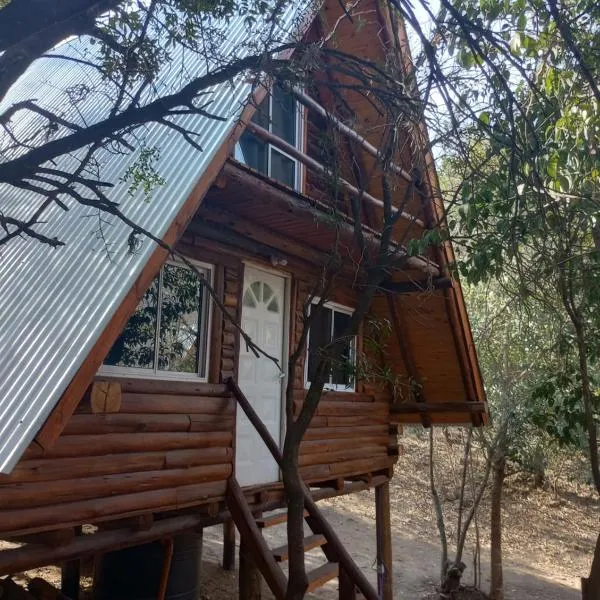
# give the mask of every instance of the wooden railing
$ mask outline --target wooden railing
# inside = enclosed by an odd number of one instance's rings
[[[340,563],[340,568],[359,590],[367,600],[379,600],[378,594],[354,561],[331,526],[318,507],[308,487],[304,484],[303,491],[305,508],[309,515],[307,521],[314,533],[321,533],[328,541],[328,550],[332,555],[327,557]],[[281,468],[283,461],[283,457],[279,447],[233,378],[229,378],[227,382],[229,388],[250,422],[254,427],[278,464]]]

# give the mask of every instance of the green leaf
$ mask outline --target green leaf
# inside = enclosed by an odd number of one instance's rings
[[[557,152],[554,152],[550,157],[547,166],[547,172],[549,176],[553,179],[557,179],[558,174],[559,156]]]

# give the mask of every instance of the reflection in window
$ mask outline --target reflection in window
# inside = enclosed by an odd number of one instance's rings
[[[126,326],[112,347],[104,363],[108,365],[133,367],[144,369],[154,369],[158,299],[159,279],[157,278],[152,283],[137,307],[136,311],[129,320]]]
[[[294,189],[299,188],[299,165],[296,160],[279,149],[263,141],[248,131],[244,131],[236,147],[235,158],[252,168]],[[256,110],[252,119],[256,124],[297,148],[301,148],[299,132],[299,121],[300,111],[298,103],[293,96],[282,90],[279,86],[275,86],[272,91]]]
[[[146,369],[150,372],[169,372],[197,374],[203,377],[206,371],[207,330],[208,322],[208,299],[196,273],[184,265],[169,263],[164,266],[159,275],[154,281],[116,342],[111,349],[104,363],[106,365],[136,369]],[[206,278],[211,274],[205,269],[199,269]]]
[[[334,341],[341,339],[348,326],[351,316],[348,312],[327,306],[312,305],[311,312],[313,318],[309,333],[308,354],[307,382],[311,381],[315,374],[319,363],[321,349]],[[337,389],[346,389],[353,388],[354,382],[353,378],[355,349],[356,337],[343,339],[343,348],[339,357],[333,362],[327,386]]]

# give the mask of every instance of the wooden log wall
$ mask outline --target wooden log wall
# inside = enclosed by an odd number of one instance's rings
[[[85,395],[56,444],[47,452],[33,442],[10,476],[0,476],[0,538],[17,537],[42,531],[63,529],[84,523],[97,523],[223,501],[227,481],[234,469],[235,401],[222,381],[236,374],[236,359],[239,342],[233,325],[215,309],[211,334],[210,383],[131,378],[109,379],[120,385],[120,396],[113,387],[105,386],[106,402],[93,402],[91,391]],[[394,426],[390,426],[390,394],[360,384],[355,392],[327,392],[323,399],[302,444],[300,462],[303,476],[307,482],[339,481],[368,473],[387,472],[396,460],[397,446]],[[239,318],[243,266],[238,260],[219,263],[217,256],[203,259],[216,263],[215,286],[222,295],[224,308]],[[295,274],[292,293],[291,335],[295,343],[300,332],[301,311],[310,289],[309,276]],[[295,376],[296,405],[299,409],[304,397],[304,360],[300,360]],[[350,289],[338,291],[336,301],[352,307],[356,299]],[[108,390],[115,396],[108,401]]]
[[[223,497],[227,479],[232,474],[234,402],[224,385],[196,383],[123,379],[120,413],[94,414],[86,397],[52,450],[45,454],[38,446],[32,445],[11,475],[0,478],[0,532],[5,537],[41,530],[112,519],[153,511],[173,510]]]
[[[302,443],[299,461],[303,478],[307,481],[341,480],[355,476],[390,469],[396,461],[398,452],[397,428],[390,424],[390,409],[391,395],[383,387],[357,382],[356,391],[330,391],[325,393]],[[301,334],[302,308],[311,290],[310,282],[300,281],[296,287],[296,301],[291,303],[295,310],[292,338],[296,344]],[[295,397],[295,413],[299,413],[305,394],[305,367],[303,358],[297,365],[294,379]],[[352,290],[341,290],[336,291],[335,302],[351,307],[357,302]],[[358,352],[362,351],[361,335],[357,340]]]

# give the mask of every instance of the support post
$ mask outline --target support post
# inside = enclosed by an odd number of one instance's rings
[[[72,600],[79,600],[80,589],[81,561],[78,559],[66,562],[61,565],[61,592],[66,596]],[[75,529],[75,536],[81,535],[82,531],[81,525]]]
[[[262,578],[259,570],[253,558],[252,553],[245,541],[245,538],[242,534],[241,538],[239,554],[239,600],[261,600],[262,594]]]
[[[230,519],[223,523],[223,569],[227,571],[235,570],[235,541],[236,537],[235,530],[235,523]]]
[[[393,600],[392,553],[390,506],[390,500],[389,481],[375,488],[376,516],[377,558],[378,590],[380,600]]]

